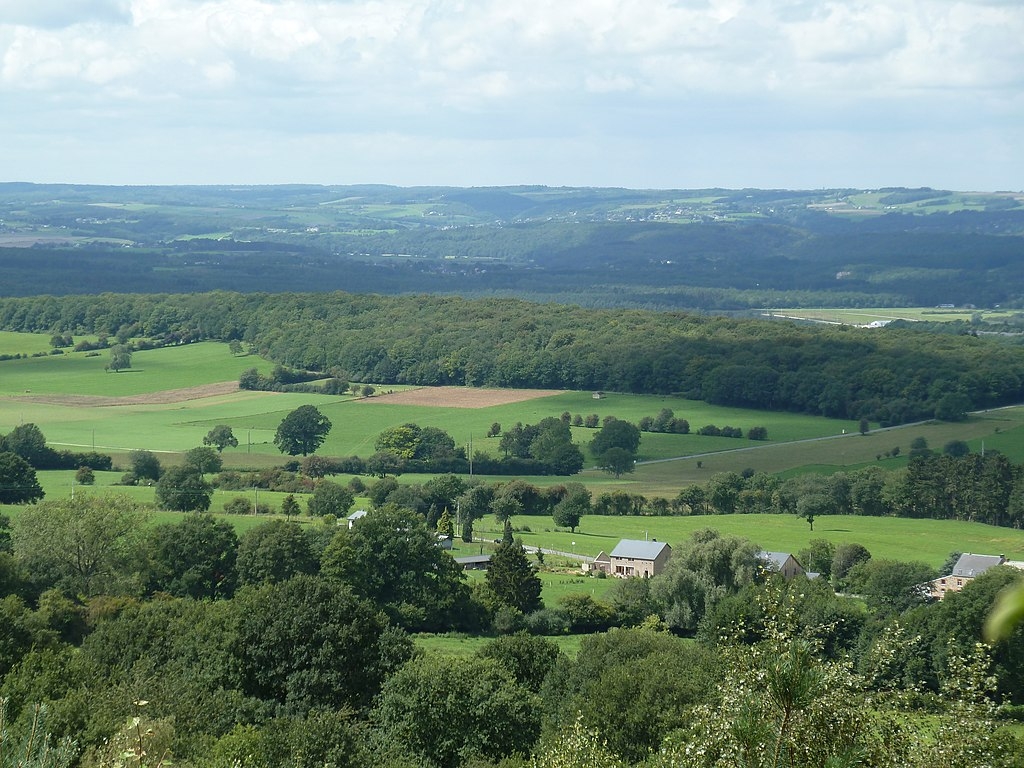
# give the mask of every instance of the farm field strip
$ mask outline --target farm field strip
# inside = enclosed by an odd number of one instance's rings
[[[938,322],[971,321],[973,317],[980,315],[987,322],[1001,322],[1010,319],[1021,313],[1014,310],[971,309],[932,307],[910,307],[864,308],[853,309],[824,307],[822,308],[774,308],[766,310],[762,313],[765,317],[774,317],[784,319],[799,319],[830,323],[857,325],[866,325],[875,321],[886,321],[897,320]]]

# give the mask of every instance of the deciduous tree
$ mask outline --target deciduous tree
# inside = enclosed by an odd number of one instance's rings
[[[35,471],[26,460],[11,452],[0,453],[0,503],[9,504],[19,504],[36,502],[44,497],[44,492],[37,479]]]
[[[156,486],[156,502],[163,509],[185,512],[209,510],[213,488],[193,466],[184,465],[170,468],[163,473]]]
[[[339,530],[322,555],[322,573],[332,580],[349,584],[356,594],[371,600],[385,611],[394,621],[411,630],[432,631],[474,627],[479,619],[470,603],[469,591],[463,570],[449,554],[436,545],[436,534],[428,529],[422,516],[409,510],[388,504],[364,516],[351,530]]]
[[[281,452],[290,455],[308,455],[315,452],[323,443],[332,426],[331,421],[312,405],[302,405],[288,414],[278,427],[273,441]]]
[[[41,503],[22,512],[17,519],[13,538],[16,557],[38,586],[44,588],[56,585],[73,595],[117,594],[125,590],[131,590],[139,543],[143,533],[144,516],[131,498],[116,494],[104,495],[78,494],[74,499],[68,498]]]
[[[584,515],[589,514],[591,510],[591,495],[589,490],[584,486],[578,483],[572,483],[567,486],[565,495],[555,506],[553,512],[553,519],[556,526],[567,527],[574,533]]]
[[[513,754],[526,757],[540,733],[540,703],[538,697],[516,682],[508,671],[492,659],[469,657],[452,666],[439,656],[428,655],[413,659],[384,684],[379,700],[372,714],[372,720],[381,729],[382,743],[418,764],[435,768],[458,768],[474,758],[482,757],[493,763]]]
[[[206,513],[185,516],[180,522],[160,525],[154,528],[147,534],[145,545],[148,589],[152,592],[165,592],[174,596],[207,599],[230,597],[234,591],[237,581],[235,568],[238,544],[238,539],[232,526]]]
[[[237,447],[239,443],[233,432],[232,428],[227,425],[217,425],[209,431],[207,435],[203,438],[204,445],[213,446],[218,452],[222,452],[226,447]]]
[[[207,446],[201,446],[190,449],[186,452],[184,458],[186,465],[193,468],[202,475],[220,472],[223,466],[223,462],[218,452],[212,448]]]

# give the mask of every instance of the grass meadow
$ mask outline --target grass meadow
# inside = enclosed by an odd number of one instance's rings
[[[107,452],[123,467],[131,450],[144,449],[157,453],[165,464],[176,464],[183,452],[200,444],[213,425],[228,424],[241,444],[222,453],[228,468],[274,466],[284,458],[272,443],[277,426],[287,413],[304,403],[316,405],[334,425],[319,453],[327,456],[371,455],[377,436],[385,429],[408,422],[443,428],[462,446],[498,456],[499,439],[484,437],[492,424],[536,423],[540,419],[561,414],[611,416],[636,422],[667,407],[697,430],[702,425],[765,426],[770,440],[760,442],[731,438],[643,433],[636,472],[616,479],[591,467],[576,478],[598,491],[618,487],[635,493],[672,497],[685,485],[704,482],[716,472],[752,470],[783,474],[808,471],[829,472],[877,463],[888,468],[900,467],[906,459],[885,457],[897,446],[905,456],[912,439],[923,435],[934,449],[953,439],[966,440],[973,450],[998,449],[1016,461],[1024,461],[1024,410],[1002,409],[979,414],[960,424],[926,423],[858,434],[856,423],[813,416],[718,407],[679,398],[611,393],[596,401],[590,392],[565,392],[515,403],[478,408],[388,404],[386,392],[401,387],[379,386],[383,395],[374,398],[240,391],[192,400],[109,405],[80,402],[65,395],[124,397],[152,396],[165,390],[236,381],[241,372],[254,366],[267,372],[272,364],[252,355],[232,356],[224,343],[208,342],[134,353],[132,370],[115,373],[104,371],[108,356],[74,353],[0,361],[0,434],[29,421],[39,426],[53,447]],[[0,334],[0,354],[46,350],[49,339],[39,334]],[[595,431],[575,426],[574,440],[586,449]],[[539,486],[564,482],[564,478],[529,478]],[[401,478],[406,482],[423,481],[422,476]]]
[[[250,366],[268,371],[273,365],[254,356],[231,356],[226,344],[208,342],[134,353],[130,372],[106,373],[107,354],[69,353],[0,361],[0,434],[29,421],[40,427],[53,447],[100,451],[114,455],[117,471],[97,474],[96,486],[75,493],[127,493],[145,504],[154,501],[154,488],[116,486],[133,448],[154,451],[166,465],[174,464],[218,423],[231,425],[241,445],[222,453],[227,468],[279,466],[284,458],[272,443],[275,430],[286,414],[303,403],[317,405],[334,424],[320,454],[369,456],[382,430],[408,422],[445,429],[459,444],[497,456],[499,439],[483,437],[494,422],[506,427],[562,414],[610,416],[635,421],[669,407],[695,429],[707,424],[768,428],[768,441],[643,433],[636,472],[617,479],[592,468],[571,479],[585,483],[595,493],[613,489],[672,498],[686,485],[705,482],[716,472],[750,469],[774,473],[829,472],[877,464],[887,468],[900,468],[906,459],[885,457],[897,446],[905,456],[913,439],[922,436],[936,450],[952,439],[966,440],[974,451],[998,449],[1015,461],[1024,461],[1024,408],[1007,408],[976,414],[962,424],[925,423],[859,434],[855,423],[806,415],[723,408],[677,398],[610,393],[596,401],[590,392],[565,392],[516,403],[475,408],[388,404],[386,386],[377,387],[383,395],[372,398],[239,391],[192,400],[109,405],[82,403],[66,395],[143,396],[167,390],[233,381]],[[878,557],[916,559],[939,566],[951,550],[989,552],[1024,558],[1023,532],[945,521],[917,521],[871,518],[818,518],[813,535],[804,521],[780,515],[672,518],[606,518],[590,516],[576,534],[556,531],[549,518],[520,518],[515,521],[525,544],[590,555],[612,548],[619,538],[655,538],[677,544],[695,529],[708,526],[753,539],[766,548],[797,551],[812,537],[863,543]],[[0,354],[47,352],[49,338],[42,335],[0,333]],[[38,475],[49,499],[72,494],[72,472],[42,472]],[[210,508],[217,513],[235,495],[256,503],[256,492],[216,492]],[[260,491],[258,501],[279,508],[283,494]],[[574,427],[574,440],[586,448],[595,431]],[[527,477],[538,486],[565,483],[566,477]],[[500,534],[487,519],[477,529],[486,539]],[[262,518],[243,516],[234,523],[242,530]],[[401,476],[400,482],[422,483],[427,475]]]

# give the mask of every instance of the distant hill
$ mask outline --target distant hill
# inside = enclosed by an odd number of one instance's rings
[[[125,187],[0,183],[0,296],[113,292],[280,291],[339,290],[384,293],[431,292],[471,296],[502,295],[589,305],[682,309],[739,310],[779,306],[879,306],[944,304],[1015,307],[1024,302],[1024,194],[893,188],[874,190],[635,190],[611,188],[326,186],[322,185]]]

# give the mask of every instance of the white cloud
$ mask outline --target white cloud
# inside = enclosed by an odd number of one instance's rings
[[[1016,135],[1024,118],[1024,9],[1019,3],[984,0],[526,0],[515,4],[487,0],[0,0],[0,137],[32,136],[32,120],[75,141],[75,132],[96,128],[98,142],[118,132],[102,123],[108,114],[139,132],[189,131],[225,145],[263,135],[273,147],[315,136],[325,152],[343,154],[393,142],[410,147],[405,168],[420,167],[425,157],[446,158],[460,146],[518,175],[535,157],[538,170],[576,167],[620,169],[628,145],[630,167],[659,172],[670,164],[653,153],[689,137],[719,148],[708,136],[742,136],[748,146],[810,146],[809,130],[830,136],[891,123],[893,135],[940,133],[953,143],[984,126],[988,138]],[[758,131],[803,138],[778,145],[750,140]],[[869,142],[845,142],[865,153]],[[482,158],[466,168],[489,166]]]

